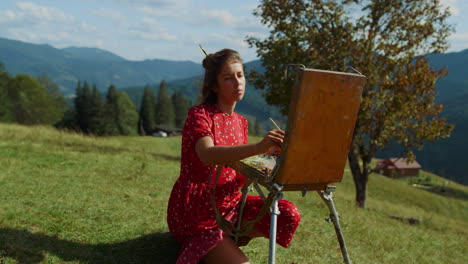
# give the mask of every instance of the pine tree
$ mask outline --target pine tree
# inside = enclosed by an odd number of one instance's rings
[[[155,100],[154,95],[151,90],[149,86],[146,86],[142,97],[140,110],[139,115],[138,127],[139,127],[140,134],[144,135],[149,133],[154,130],[156,126],[155,117],[156,112],[155,107]]]
[[[74,106],[74,110],[69,110],[64,116],[64,121],[63,119],[60,125],[69,128],[82,131],[81,130],[80,121],[80,115],[81,115],[80,111],[82,110],[83,92],[83,88],[79,79],[75,90]]]
[[[89,112],[90,120],[90,132],[92,133],[99,134],[99,131],[102,124],[103,114],[103,104],[101,96],[95,84],[93,84],[93,86],[90,101],[90,108]]]
[[[175,121],[175,126],[178,128],[182,128],[184,124],[185,120],[188,110],[189,106],[189,102],[188,100],[183,94],[181,90],[176,91],[172,96],[172,102],[174,107]]]
[[[82,87],[80,80],[77,85],[76,92],[75,104],[76,118],[78,126],[82,132],[88,133],[90,132],[91,114],[91,91],[87,82],[84,83]]]
[[[156,124],[161,125],[174,125],[175,121],[174,107],[173,105],[170,97],[168,91],[165,81],[162,81],[159,89],[156,106]]]
[[[82,110],[84,115],[82,121],[84,125],[83,130],[89,133],[90,131],[90,125],[92,116],[91,115],[91,103],[92,105],[91,99],[92,101],[91,89],[88,83],[85,80],[83,87],[83,108]]]
[[[75,94],[74,103],[75,111],[77,114],[77,118],[76,118],[78,121],[78,115],[79,109],[81,109],[82,100],[83,90],[80,79],[79,81],[78,79],[77,85],[75,90]]]
[[[103,108],[103,113],[102,124],[100,130],[98,134],[110,136],[117,135],[123,130],[119,128],[118,119],[119,110],[118,107],[118,99],[119,95],[114,85],[110,85],[107,92],[106,97],[106,101]]]
[[[77,116],[76,112],[74,108],[69,108],[69,109],[65,111],[61,120],[57,123],[54,125],[58,128],[63,128],[70,129],[76,131],[80,130],[79,129],[77,120]]]

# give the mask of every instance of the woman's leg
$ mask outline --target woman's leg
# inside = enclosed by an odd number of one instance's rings
[[[203,263],[208,264],[216,264],[220,263],[227,264],[248,264],[250,263],[248,259],[236,244],[232,238],[225,236],[222,241],[206,254],[203,258]]]
[[[292,203],[286,200],[279,200],[278,206],[281,213],[278,217],[277,221],[277,243],[286,248],[288,247],[300,221],[300,214],[296,206]],[[244,213],[244,220],[252,220],[256,218],[261,209],[264,204],[263,200],[257,196],[247,196],[247,201]],[[267,213],[260,221],[256,223],[253,230],[249,235],[249,237],[269,237],[270,229],[270,217]]]

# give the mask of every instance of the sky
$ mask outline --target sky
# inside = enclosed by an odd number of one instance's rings
[[[0,37],[38,44],[48,44],[58,48],[71,47],[94,47],[106,50],[130,60],[161,59],[183,61],[187,60],[200,63],[204,56],[198,46],[200,44],[210,53],[227,47],[239,51],[245,62],[257,59],[255,49],[249,47],[245,40],[248,35],[262,39],[268,36],[268,30],[252,12],[259,4],[261,0],[239,0],[235,1],[213,0],[31,0],[27,1],[9,0],[0,0]],[[443,5],[449,7],[452,13],[448,23],[454,24],[456,32],[449,37],[450,47],[448,52],[457,52],[468,48],[468,0],[442,0]]]

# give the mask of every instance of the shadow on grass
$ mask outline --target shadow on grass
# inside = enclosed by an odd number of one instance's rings
[[[428,191],[429,192],[440,195],[446,197],[454,198],[464,200],[468,200],[468,192],[461,190],[449,187],[443,186],[438,186],[428,185],[423,188],[419,187],[416,187],[416,188]]]
[[[0,228],[0,263],[3,258],[10,258],[15,260],[21,264],[33,264],[42,262],[47,254],[55,255],[64,261],[77,261],[81,263],[97,264],[100,263],[160,263],[164,264],[175,263],[179,244],[170,233],[155,233],[146,235],[126,241],[107,244],[84,244],[65,240],[52,236],[32,233],[26,230],[19,230],[4,228]]]
[[[69,148],[74,151],[85,153],[95,152],[100,153],[111,154],[134,153],[139,150],[132,148],[121,146],[117,147],[113,146],[97,145],[84,144],[77,142],[69,142],[61,143],[57,141],[49,140],[51,141],[47,141],[48,144],[52,144],[64,147]],[[148,152],[144,154],[150,155],[156,159],[164,159],[170,161],[180,161],[180,154],[173,156],[161,153],[154,153]]]
[[[448,187],[437,186],[427,190],[429,191],[443,196],[455,198],[457,199],[468,200],[468,193],[464,191]]]

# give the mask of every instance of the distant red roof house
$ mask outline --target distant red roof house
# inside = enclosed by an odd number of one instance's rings
[[[416,161],[408,163],[406,158],[391,158],[390,159],[382,160],[378,162],[376,168],[379,173],[389,177],[395,178],[406,177],[419,176],[419,170],[421,169],[421,165]]]

